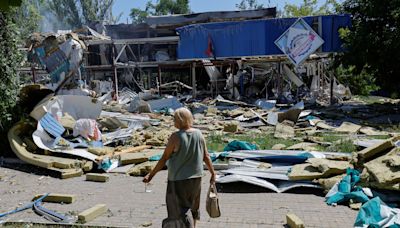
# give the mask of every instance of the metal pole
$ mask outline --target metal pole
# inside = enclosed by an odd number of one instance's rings
[[[192,69],[191,68],[192,72],[192,97],[195,98],[196,98],[196,92],[197,94],[196,87],[197,87],[196,80],[196,64],[197,63],[193,62],[191,67]]]
[[[116,59],[115,54],[116,54],[115,50],[115,46],[116,45],[112,44],[112,49],[113,63],[114,79],[114,96],[116,101],[118,101],[118,92],[119,94],[118,87],[118,79],[116,63]]]
[[[36,84],[36,75],[35,68],[32,64],[31,66],[31,70],[32,74],[33,83]]]
[[[158,66],[158,82],[159,80],[158,85],[158,89],[160,97],[161,95],[161,89],[162,82],[161,78],[162,80],[161,72],[161,68],[162,67]]]
[[[333,89],[334,81],[333,73],[331,71],[330,73],[330,105],[333,105],[334,103]]]

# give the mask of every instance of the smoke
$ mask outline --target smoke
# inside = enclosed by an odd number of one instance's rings
[[[71,29],[71,26],[59,21],[57,17],[54,14],[44,7],[40,7],[42,8],[39,8],[40,14],[42,15],[42,19],[40,22],[40,31],[44,33],[55,33],[59,30],[66,30]]]

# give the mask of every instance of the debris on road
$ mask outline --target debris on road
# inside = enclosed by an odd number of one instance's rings
[[[95,219],[108,211],[107,206],[104,204],[98,204],[78,214],[78,222],[81,223],[87,223]]]
[[[76,201],[76,197],[75,195],[67,194],[49,193],[45,198],[42,198],[42,202],[48,202],[59,203],[63,203],[70,204]],[[33,198],[33,202],[34,201],[39,198],[40,198],[46,194],[39,194],[41,195],[37,195]]]

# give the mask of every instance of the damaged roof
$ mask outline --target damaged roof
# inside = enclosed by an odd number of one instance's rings
[[[271,8],[266,8],[255,10],[229,11],[207,12],[198,13],[190,14],[170,15],[166,16],[150,16],[146,18],[146,23],[151,27],[181,26],[194,23],[220,22],[223,21],[238,21],[254,19],[276,18],[276,7]]]

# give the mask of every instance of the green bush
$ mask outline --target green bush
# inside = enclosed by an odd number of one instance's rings
[[[12,20],[12,16],[13,12],[0,12],[0,82],[0,131],[7,131],[8,129],[14,121],[18,120],[19,116],[13,114],[15,110],[16,106],[18,91],[18,81],[17,70],[22,60],[22,56],[17,46],[18,42],[18,30]]]
[[[376,85],[376,81],[375,76],[371,73],[367,73],[367,67],[366,65],[360,74],[356,73],[355,68],[354,66],[346,67],[342,66],[344,65],[339,65],[335,70],[336,75],[338,80],[343,84],[349,86],[350,89],[353,94],[360,95],[368,95],[373,91],[379,90],[379,86]]]

